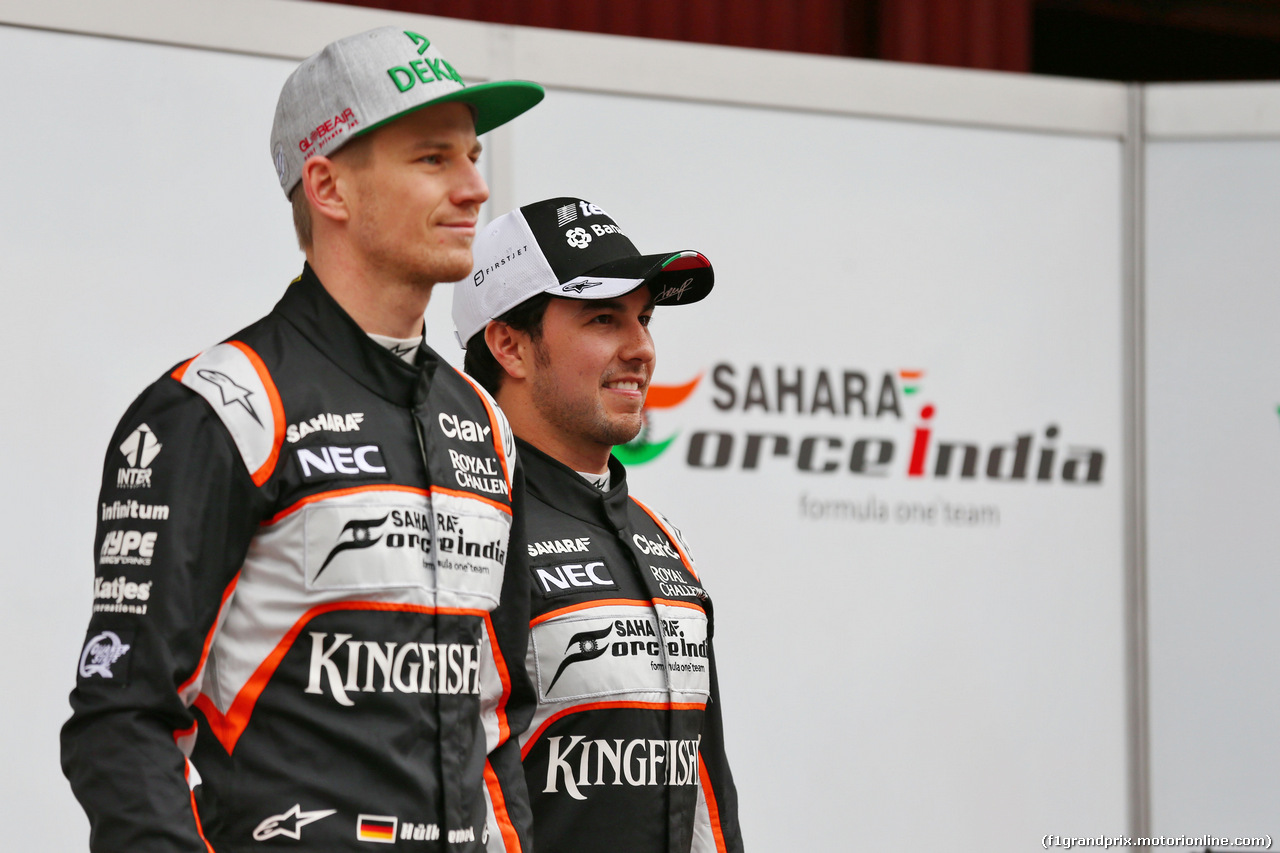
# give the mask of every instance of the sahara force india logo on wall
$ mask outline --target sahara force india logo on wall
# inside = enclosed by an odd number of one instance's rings
[[[1098,447],[1074,442],[1057,422],[1033,428],[1016,428],[1003,436],[979,438],[953,436],[934,427],[943,407],[923,398],[926,369],[906,368],[875,371],[827,367],[743,365],[720,361],[710,369],[710,403],[716,415],[714,424],[704,420],[689,432],[683,455],[684,464],[693,469],[749,471],[783,464],[803,473],[888,478],[1091,484],[1101,484],[1105,470],[1105,451]],[[672,409],[688,401],[704,377],[700,373],[692,382],[677,386],[650,385],[642,430],[635,440],[613,451],[623,464],[638,465],[653,461],[671,449],[683,432],[677,430],[662,438],[654,437],[650,410]],[[787,417],[777,428],[742,428],[738,424],[762,422],[756,415]],[[795,429],[796,417],[814,428]],[[853,431],[839,425],[845,421],[859,424]]]

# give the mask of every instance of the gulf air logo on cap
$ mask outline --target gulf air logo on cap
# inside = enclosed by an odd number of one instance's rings
[[[650,442],[651,426],[650,409],[671,409],[684,403],[697,387],[702,377],[701,373],[691,381],[682,385],[650,385],[647,395],[643,412],[643,425],[638,435],[629,443],[614,447],[613,455],[625,465],[637,465],[649,462],[661,455],[674,441],[678,436],[677,432],[664,439]]]
[[[386,71],[400,93],[407,92],[420,82],[425,85],[440,81],[449,81],[460,86],[465,86],[460,75],[443,57],[425,57],[424,55],[431,45],[430,39],[411,31],[404,31],[405,35],[415,44],[418,56],[423,58],[410,61],[407,65],[393,66]]]

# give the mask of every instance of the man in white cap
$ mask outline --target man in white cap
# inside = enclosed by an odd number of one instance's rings
[[[582,199],[563,197],[530,204],[494,220],[476,240],[473,276],[455,285],[453,311],[467,371],[493,393],[512,424],[527,478],[526,524],[531,577],[531,640],[525,663],[539,701],[532,725],[520,738],[538,849],[584,853],[723,853],[742,850],[736,791],[725,754],[714,652],[712,605],[678,529],[628,492],[624,469],[610,451],[637,436],[656,354],[648,326],[655,305],[682,305],[705,298],[714,281],[707,258],[694,251],[642,255],[603,209]]]
[[[423,851],[529,851],[529,813],[514,735],[526,727],[534,701],[521,665],[528,633],[528,570],[518,504],[522,491],[510,429],[488,396],[423,343],[423,315],[434,284],[468,274],[478,213],[489,192],[476,167],[480,134],[534,106],[544,94],[534,83],[504,82],[468,86],[425,35],[388,26],[335,42],[302,63],[282,88],[270,148],[308,262],[269,316],[178,366],[145,390],[125,414],[109,447],[102,488],[93,612],[62,737],[64,770],[90,818],[93,851],[366,850],[368,843],[392,843]]]

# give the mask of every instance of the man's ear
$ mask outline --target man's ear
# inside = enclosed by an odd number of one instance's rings
[[[347,182],[339,181],[340,173],[339,167],[329,158],[322,156],[316,156],[305,160],[302,171],[301,182],[307,198],[314,211],[325,218],[335,221],[346,221],[351,217],[344,191]]]
[[[533,357],[531,336],[526,332],[520,331],[503,322],[494,320],[487,324],[484,335],[485,340],[494,358],[510,377],[518,379],[526,379],[529,373],[529,364]]]

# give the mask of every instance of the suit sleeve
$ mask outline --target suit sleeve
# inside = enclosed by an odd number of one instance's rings
[[[725,749],[723,723],[714,648],[709,649],[711,690],[704,721],[703,734],[699,749],[699,764],[700,784],[691,853],[742,853],[743,845],[739,823],[737,794]]]
[[[133,853],[210,853],[201,830],[194,789],[198,779],[180,745],[194,734],[195,720],[189,708],[199,690],[199,676],[208,644],[231,592],[261,511],[261,498],[229,435],[203,399],[166,376],[142,394],[123,417],[108,449],[97,515],[93,608],[70,701],[73,713],[61,732],[62,767],[90,821],[90,849],[96,853],[127,850]]]
[[[529,726],[536,708],[536,695],[524,665],[529,633],[530,609],[530,584],[524,512],[525,495],[523,468],[517,461],[513,475],[512,501],[513,517],[500,604],[492,615],[497,644],[509,678],[505,710],[506,725],[497,745],[490,751],[486,774],[489,785],[490,803],[488,851],[492,853],[532,853],[532,815],[520,756],[519,737]]]

